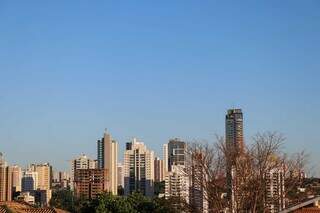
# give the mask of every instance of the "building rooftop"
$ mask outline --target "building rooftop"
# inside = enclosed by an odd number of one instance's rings
[[[281,213],[299,212],[318,212],[320,213],[320,196],[317,196],[304,201],[296,205],[289,207],[286,209],[280,212]],[[318,211],[315,211],[316,210]]]
[[[60,209],[50,208],[37,208],[33,207],[30,205],[29,204],[12,201],[8,202],[0,202],[0,213],[7,213],[11,212],[20,213],[67,213],[69,212]]]
[[[320,208],[302,208],[302,209],[295,211],[295,213],[320,213]]]

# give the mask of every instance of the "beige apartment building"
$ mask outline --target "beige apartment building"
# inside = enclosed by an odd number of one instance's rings
[[[35,167],[34,171],[38,173],[38,182],[37,189],[44,190],[51,190],[52,178],[52,168],[47,162],[46,164],[42,164],[34,165]]]
[[[12,173],[11,168],[8,166],[4,158],[2,153],[0,153],[0,201],[11,201],[12,199],[12,179],[11,181]]]
[[[118,171],[117,167],[118,151],[118,143],[114,140],[112,138],[110,134],[105,130],[103,138],[97,141],[97,148],[98,168],[100,169],[104,169],[108,171],[107,175],[108,185],[109,188],[106,190],[108,191],[115,195],[117,195],[118,187],[118,179],[117,175]]]
[[[20,167],[16,165],[15,165],[11,167],[12,169],[12,186],[13,192],[21,192],[22,188],[21,184],[22,178],[22,171],[21,167]]]
[[[125,190],[125,195],[129,195],[133,192],[137,191],[141,193],[146,196],[151,197],[154,195],[154,152],[148,149],[143,142],[139,142],[135,137],[132,141],[126,144],[126,147],[124,159],[124,163],[125,169],[124,168]]]
[[[162,182],[164,179],[163,170],[164,172],[163,165],[163,160],[162,160],[158,157],[157,156],[154,160],[154,181],[157,182]]]
[[[173,197],[178,197],[185,200],[188,204],[189,202],[189,177],[185,170],[185,167],[180,165],[172,165],[170,173],[169,171],[165,177],[165,196],[166,198]]]

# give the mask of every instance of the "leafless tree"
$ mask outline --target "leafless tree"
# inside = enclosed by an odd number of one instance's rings
[[[217,137],[217,142],[214,144],[202,143],[197,141],[193,142],[188,145],[187,156],[187,170],[191,179],[192,185],[198,189],[202,190],[205,193],[204,198],[209,204],[211,212],[219,212],[225,208],[226,204],[226,200],[224,196],[223,196],[226,190],[225,183],[225,173],[226,163],[225,156],[221,149],[220,149],[219,145],[223,143],[223,138]],[[192,198],[190,204],[193,212],[196,211],[197,206],[193,206]]]
[[[276,132],[257,133],[252,139],[252,143],[247,146],[240,152],[236,153],[226,145],[224,138],[217,136],[215,143],[211,144],[194,141],[188,145],[187,158],[187,162],[189,174],[192,178],[192,184],[205,192],[205,198],[209,204],[209,212],[221,212],[227,209],[233,210],[233,212],[268,212],[271,203],[277,207],[282,208],[284,204],[284,198],[288,197],[289,189],[290,184],[298,180],[292,174],[300,174],[305,168],[307,155],[303,152],[288,157],[282,150],[282,145],[285,140],[284,136]],[[280,175],[279,179],[282,183],[286,183],[284,188],[278,189],[282,192],[277,196],[270,197],[268,193],[267,186],[270,180],[270,174],[273,176],[275,172]],[[232,196],[226,197],[224,193],[228,192],[227,173],[231,168],[232,180],[230,187],[232,187]],[[298,182],[293,185],[296,187]],[[193,172],[196,168],[197,172]]]

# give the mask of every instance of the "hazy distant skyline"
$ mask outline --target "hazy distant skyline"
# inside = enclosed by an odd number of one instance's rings
[[[215,134],[224,135],[226,110],[230,108],[242,108],[244,115],[244,128],[245,142],[250,143],[250,137],[259,131],[278,131],[286,135],[285,149],[291,153],[305,148],[311,154],[314,165],[318,164],[320,144],[318,135],[320,115],[319,111],[320,73],[320,1],[314,1],[211,1],[163,1],[159,2],[143,1],[19,1],[5,1],[0,2],[0,151],[4,153],[8,162],[23,165],[34,162],[49,162],[59,169],[67,169],[69,160],[83,153],[96,158],[96,140],[102,138],[105,127],[119,143],[119,160],[122,161],[125,143],[136,136],[161,157],[163,144],[176,137],[188,140],[196,139],[213,141]]]

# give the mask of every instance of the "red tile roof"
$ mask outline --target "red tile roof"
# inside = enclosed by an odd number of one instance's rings
[[[305,208],[301,209],[293,212],[296,213],[320,213],[320,208]]]
[[[5,213],[9,212],[6,210],[10,210],[16,213],[68,213],[68,212],[63,210],[52,208],[35,208],[27,204],[12,201],[10,202],[0,202],[0,213]]]

